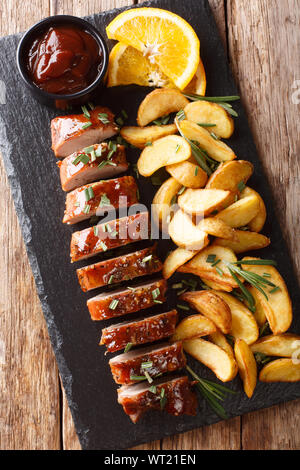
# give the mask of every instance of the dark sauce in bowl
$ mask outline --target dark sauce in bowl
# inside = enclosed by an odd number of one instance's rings
[[[34,40],[29,50],[27,60],[27,68],[29,76],[35,85],[41,89],[49,93],[66,95],[79,92],[93,83],[97,77],[102,66],[103,60],[103,53],[101,47],[93,36],[88,32],[74,25],[58,25],[49,28]]]

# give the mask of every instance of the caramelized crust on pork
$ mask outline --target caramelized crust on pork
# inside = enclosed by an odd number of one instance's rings
[[[178,313],[175,309],[170,311],[153,316],[134,321],[119,323],[103,329],[100,345],[106,345],[108,352],[114,352],[125,348],[127,344],[138,345],[154,342],[168,337],[174,334],[178,317]]]

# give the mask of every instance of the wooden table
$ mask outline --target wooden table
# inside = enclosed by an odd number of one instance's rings
[[[300,206],[299,163],[296,158],[299,147],[299,131],[300,71],[299,42],[300,0],[213,0],[209,0],[215,16],[249,119],[259,152],[275,197],[279,219],[285,237],[289,245],[297,272],[300,275],[299,239],[300,233]],[[17,220],[2,160],[0,166],[0,275],[0,387],[0,449],[80,449],[67,403],[62,390],[58,372]],[[141,449],[300,449],[300,400],[251,414],[139,447]],[[25,30],[41,18],[57,14],[72,14],[81,16],[139,2],[132,0],[1,0],[0,5],[0,35],[6,35]]]

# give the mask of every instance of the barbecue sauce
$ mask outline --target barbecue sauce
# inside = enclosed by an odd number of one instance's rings
[[[76,27],[67,25],[51,27],[34,41],[29,51],[27,61],[27,66],[29,74],[33,82],[40,88],[47,92],[55,94],[72,94],[81,91],[91,84],[96,78],[102,64],[103,58],[102,50],[94,37],[88,32]]]

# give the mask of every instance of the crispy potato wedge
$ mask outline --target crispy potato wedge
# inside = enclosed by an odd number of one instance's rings
[[[233,357],[217,345],[205,340],[201,338],[195,338],[183,342],[183,347],[186,352],[205,365],[212,370],[215,374],[221,381],[226,382],[231,381],[236,376],[237,372],[236,362]]]
[[[184,138],[174,135],[170,135],[154,141],[152,145],[145,147],[140,156],[137,163],[138,172],[143,176],[150,176],[161,167],[172,164],[184,161],[191,157],[191,147]]]
[[[208,217],[201,220],[197,226],[200,229],[204,231],[210,235],[217,237],[223,237],[220,239],[227,239],[224,241],[233,242],[231,243],[237,242],[236,231],[230,227],[220,219],[212,218]],[[227,245],[222,245],[225,246]]]
[[[270,362],[264,366],[259,375],[259,381],[270,383],[275,382],[296,382],[300,381],[300,363],[294,363],[292,359],[284,358],[286,359],[278,359],[274,361]]]
[[[267,291],[268,300],[259,292],[257,294],[263,307],[270,326],[271,331],[276,335],[286,332],[290,327],[292,320],[292,306],[291,301],[285,282],[275,267],[271,266],[257,266],[241,265],[245,270],[256,273],[262,276],[266,273],[270,275],[267,279],[280,289],[272,293]],[[246,257],[242,260],[253,260],[256,258]],[[272,287],[268,290],[272,292]]]
[[[255,305],[256,311],[255,309],[254,316],[256,321],[259,326],[260,327],[264,325],[267,321],[267,317],[266,317],[264,305],[262,303],[259,296],[260,292],[253,286],[249,285],[247,287],[248,290],[252,295],[255,301]]]
[[[143,127],[160,117],[162,117],[185,108],[185,107],[189,102],[183,95],[179,90],[173,89],[161,88],[163,89],[157,89],[149,93],[142,102],[139,107],[138,112],[137,118],[137,122],[139,126]]]
[[[226,112],[224,108],[217,104],[212,102],[204,101],[195,101],[189,103],[184,109],[185,114],[187,120],[194,122],[198,124],[215,124],[215,126],[207,129],[212,131],[216,136],[223,138],[230,138],[234,131],[234,122],[230,115]]]
[[[254,168],[250,162],[242,160],[235,160],[221,164],[217,169],[210,177],[207,183],[206,188],[211,189],[219,189],[228,190],[236,194],[240,193],[239,192],[238,187],[239,183],[243,182],[245,184],[251,176],[253,172]]]
[[[174,250],[169,254],[164,262],[163,267],[162,273],[164,278],[168,279],[175,273],[177,269],[188,261],[197,254],[197,251],[193,251],[187,250],[183,248],[178,248]]]
[[[184,293],[179,297],[183,300],[187,302],[206,317],[213,321],[216,326],[224,333],[227,334],[231,331],[231,327],[232,321],[230,308],[224,300],[216,294],[206,290],[201,291],[193,291]]]
[[[226,161],[234,160],[236,156],[233,150],[223,142],[220,140],[215,140],[207,130],[199,126],[195,123],[187,120],[182,120],[179,124],[181,130],[185,137],[192,141],[196,141],[202,149],[206,151],[210,157],[219,162]]]
[[[227,303],[230,308],[232,317],[232,324],[231,335],[236,339],[243,339],[248,345],[252,344],[256,342],[259,336],[259,331],[258,326],[253,316],[248,308],[241,302],[231,295],[227,293],[219,291],[212,291],[223,299]]]
[[[232,202],[232,194],[228,191],[219,190],[213,189],[214,190],[204,189],[188,189],[178,197],[178,204],[181,209],[185,212],[196,215],[205,217],[215,211],[222,209]]]
[[[184,186],[188,188],[193,188],[195,189],[204,187],[206,183],[207,179],[207,173],[203,170],[196,164],[190,161],[186,161],[166,166],[166,169],[170,174],[173,177]]]
[[[261,338],[255,343],[251,345],[251,349],[253,353],[258,352],[270,356],[288,357],[292,357],[295,352],[300,349],[300,336],[288,333],[283,334],[266,336]]]
[[[234,230],[235,240],[227,239],[223,236],[222,238],[217,238],[213,243],[214,246],[223,246],[228,247],[238,254],[253,250],[256,250],[264,248],[270,244],[270,239],[263,235],[256,232],[245,231],[241,230]],[[200,228],[204,230],[203,226],[198,228]],[[218,220],[222,219],[215,219]]]
[[[148,142],[152,142],[166,136],[175,134],[178,132],[175,124],[171,124],[169,125],[165,125],[159,126],[155,125],[141,128],[141,127],[130,126],[126,126],[121,129],[120,133],[124,140],[125,140],[132,145],[139,148],[144,148]]]
[[[200,57],[200,61],[198,67],[194,76],[191,81],[186,87],[184,90],[185,93],[197,94],[203,96],[205,96],[206,88],[206,75],[204,66],[202,61]]]
[[[259,193],[258,193],[254,190],[252,188],[246,187],[241,193],[240,197],[243,198],[247,197],[251,195],[256,195],[256,196],[259,200],[259,210],[257,214],[248,224],[249,227],[251,231],[256,232],[260,232],[262,229],[264,225],[266,220],[267,214],[266,208],[263,200]]]
[[[183,341],[191,339],[197,337],[206,336],[216,331],[216,327],[214,323],[208,318],[202,315],[190,315],[182,320],[177,326],[174,334],[171,338],[171,341],[179,341],[179,340]]]
[[[256,386],[257,380],[257,367],[255,359],[253,353],[248,345],[245,341],[241,339],[237,339],[235,343],[234,351],[236,360],[237,362],[240,376],[243,382],[244,390],[249,399],[252,397]]]
[[[259,199],[254,195],[244,198],[239,200],[223,210],[216,215],[215,217],[224,221],[228,225],[234,228],[242,227],[247,225],[257,214],[259,210]]]
[[[230,356],[234,357],[234,354],[233,349],[227,340],[225,336],[221,331],[217,329],[216,332],[213,333],[208,336],[208,339],[213,343],[225,350]]]
[[[160,226],[163,231],[168,233],[168,220],[170,217],[170,209],[172,205],[172,202],[175,198],[178,192],[182,186],[175,179],[171,177],[164,182],[157,191],[155,195],[152,203],[153,217],[155,221],[158,221]]]
[[[215,247],[209,246],[201,251],[192,259],[177,270],[180,272],[191,273],[200,276],[202,279],[228,285],[232,287],[238,287],[236,281],[232,278],[224,261],[232,262],[236,262],[237,259],[233,251],[228,248],[222,247]],[[216,260],[221,260],[216,266],[212,266],[212,263],[207,262],[208,257],[214,255]],[[222,275],[219,270],[223,273]]]
[[[207,233],[202,231],[195,226],[189,216],[179,209],[175,214],[169,225],[169,234],[175,244],[188,250],[196,250],[200,251],[209,244],[209,239]]]
[[[233,289],[233,287],[225,282],[221,284],[219,281],[218,283],[207,279],[204,279],[200,277],[203,283],[207,285],[209,288],[217,291],[218,290],[227,292],[231,292]]]

